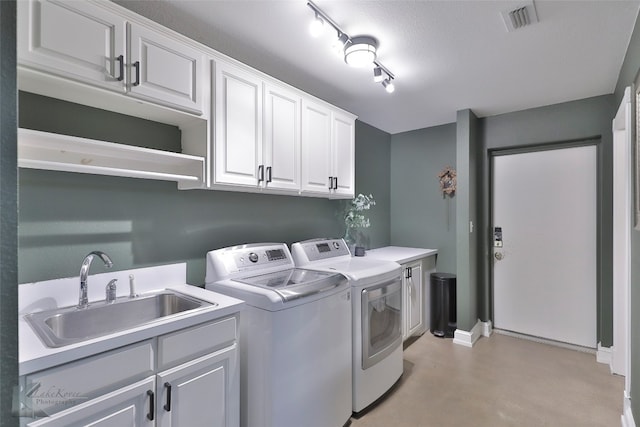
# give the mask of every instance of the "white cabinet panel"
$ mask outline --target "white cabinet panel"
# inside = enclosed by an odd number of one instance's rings
[[[265,179],[265,187],[270,188],[286,189],[298,191],[300,187],[300,116],[301,100],[300,95],[288,90],[279,87],[265,84],[265,154],[264,161],[266,178]]]
[[[158,415],[157,427],[203,426],[222,427],[230,427],[237,424],[237,405],[228,397],[235,387],[237,375],[236,370],[237,351],[235,345],[227,350],[210,355],[185,364],[171,370],[160,373],[157,377]]]
[[[420,332],[424,329],[423,300],[423,281],[424,281],[422,268],[420,260],[407,266],[405,270],[409,269],[409,276],[406,280],[406,287],[407,291],[406,298],[406,337],[413,336],[416,332]]]
[[[257,187],[260,181],[264,179],[264,170],[259,168],[262,155],[262,80],[256,76],[236,66],[222,62],[215,62],[215,69],[215,161],[214,184],[234,184]]]
[[[333,117],[333,163],[334,189],[335,193],[350,197],[353,197],[355,193],[355,123],[353,118],[334,112]]]
[[[200,114],[202,113],[202,98],[200,86],[203,78],[204,53],[149,29],[136,24],[131,24],[130,29],[131,48],[130,57],[130,91],[135,96],[156,101]]]
[[[326,194],[338,198],[353,198],[355,190],[355,119],[323,105],[303,99],[302,126],[302,175],[303,179],[302,192]]]
[[[109,89],[124,92],[126,23],[125,19],[109,11],[87,2],[73,1],[32,0],[17,2],[18,10],[18,57],[19,63],[30,67],[76,80],[85,81]]]
[[[122,427],[154,427],[154,421],[146,416],[152,408],[148,392],[153,392],[155,385],[154,376],[91,400],[46,418],[29,423],[29,427]]]
[[[331,111],[325,106],[303,99],[302,106],[302,190],[308,192],[324,193],[328,194],[330,190],[331,164]]]

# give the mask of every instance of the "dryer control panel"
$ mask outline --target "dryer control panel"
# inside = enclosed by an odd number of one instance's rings
[[[343,239],[313,239],[292,244],[292,255],[297,265],[304,265],[310,262],[321,260],[329,259],[342,256],[352,256],[348,248],[348,247]]]

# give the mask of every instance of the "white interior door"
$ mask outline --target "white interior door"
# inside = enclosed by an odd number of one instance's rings
[[[595,146],[578,147],[499,156],[493,157],[493,226],[502,228],[502,247],[494,247],[493,293],[494,307],[494,324],[496,328],[591,348],[596,348],[596,200],[597,154]]]

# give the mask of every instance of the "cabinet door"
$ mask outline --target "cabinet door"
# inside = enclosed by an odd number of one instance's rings
[[[300,117],[301,101],[300,96],[291,91],[272,85],[265,85],[265,142],[264,147],[265,187],[300,191]]]
[[[18,11],[18,64],[26,66],[116,91],[125,91],[125,55],[126,23],[124,19],[91,3],[75,1],[30,0],[17,2]]]
[[[407,317],[407,337],[422,331],[424,318],[423,313],[423,283],[421,262],[416,262],[408,265],[409,275],[407,282]]]
[[[215,62],[215,159],[214,184],[233,184],[256,187],[260,185],[264,179],[265,173],[262,163],[262,80],[257,76],[242,68],[222,62]]]
[[[308,192],[329,194],[330,190],[330,181],[332,182],[333,175],[331,165],[331,111],[326,107],[303,98],[302,105],[302,158],[301,162],[302,172],[302,191]]]
[[[352,118],[334,111],[332,131],[333,132],[332,143],[332,150],[333,176],[335,177],[334,190],[335,195],[344,198],[353,198],[355,193],[355,122]]]
[[[202,114],[203,96],[201,85],[205,57],[203,53],[177,40],[168,37],[137,24],[130,24],[130,83],[129,88],[132,95],[141,98],[150,100],[198,114]]]
[[[141,426],[150,427],[154,426],[153,418],[149,419],[148,414],[154,409],[149,392],[153,392],[155,388],[154,376],[104,395],[48,417],[28,424],[29,427],[79,427],[83,426],[108,427],[136,427]]]
[[[195,360],[158,374],[157,379],[157,400],[158,427],[204,426],[213,427],[236,427],[239,423],[239,393],[237,363],[237,349],[235,345],[227,349]]]

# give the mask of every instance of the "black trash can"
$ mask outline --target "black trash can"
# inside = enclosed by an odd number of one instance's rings
[[[453,337],[456,326],[456,275],[448,273],[431,273],[430,303],[430,329],[433,335],[440,337]]]

